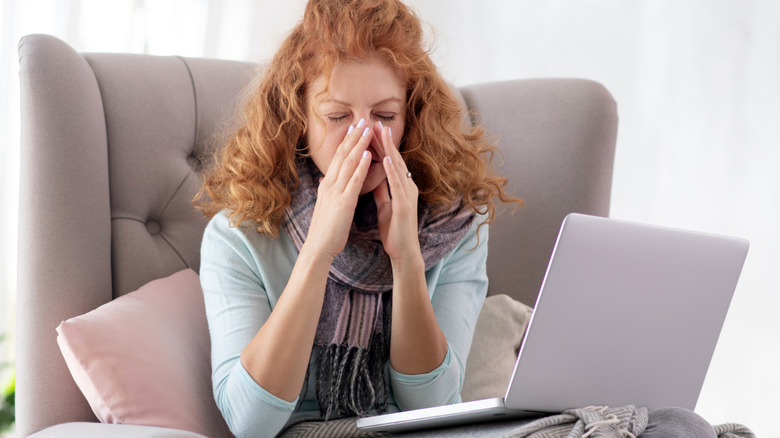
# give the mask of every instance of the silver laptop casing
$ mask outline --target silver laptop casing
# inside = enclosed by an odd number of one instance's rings
[[[505,397],[358,419],[357,425],[362,430],[395,432],[561,412],[567,409],[594,405],[615,407],[626,405],[644,406],[650,409],[673,406],[694,409],[748,251],[749,243],[742,239],[570,213],[563,222]]]

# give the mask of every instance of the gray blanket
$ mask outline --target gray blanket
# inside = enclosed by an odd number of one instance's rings
[[[636,408],[632,406],[625,406],[617,408],[597,407],[590,407],[568,410],[560,414],[542,418],[522,426],[506,436],[510,438],[523,438],[527,437],[542,438],[555,438],[559,437],[572,438],[600,437],[609,438],[637,438],[645,429],[648,422],[648,412],[646,408]]]
[[[370,433],[356,429],[354,417],[328,421],[306,421],[290,426],[278,436],[285,438],[370,438],[388,436],[411,438],[456,438],[479,437],[533,438],[635,438],[640,436],[647,426],[648,414],[647,409],[625,406],[616,408],[598,407],[589,407],[569,410],[560,414],[533,420],[520,420],[480,424],[443,429],[412,432],[394,435]],[[738,424],[726,424],[713,427],[718,438],[755,438],[754,434],[746,427]]]

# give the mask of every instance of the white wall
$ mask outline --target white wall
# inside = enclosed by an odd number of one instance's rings
[[[780,357],[777,335],[780,331],[780,320],[773,315],[780,306],[780,231],[776,228],[780,221],[780,133],[780,2],[769,0],[662,0],[629,2],[622,0],[485,0],[409,0],[420,16],[438,31],[433,56],[448,79],[457,85],[527,77],[585,77],[602,82],[618,101],[620,121],[611,216],[750,238],[752,247],[696,410],[712,423],[741,422],[751,427],[760,437],[776,435],[769,418],[770,407],[779,407],[780,379],[775,369]],[[1,32],[0,109],[2,132],[2,253],[0,327],[9,327],[15,278],[14,251],[15,201],[18,149],[18,85],[15,47],[20,35],[36,32],[55,33],[81,51],[128,51],[252,60],[268,59],[281,38],[302,13],[304,1],[200,0],[4,0]]]

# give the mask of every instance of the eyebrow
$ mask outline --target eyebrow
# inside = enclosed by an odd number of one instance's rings
[[[376,107],[386,103],[392,102],[403,103],[402,99],[395,97],[389,97],[373,104],[371,107]],[[348,103],[337,99],[329,98],[325,100],[324,99],[323,103],[334,103],[349,107],[352,106]]]

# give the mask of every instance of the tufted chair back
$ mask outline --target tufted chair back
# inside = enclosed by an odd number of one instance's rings
[[[17,424],[19,437],[61,423],[96,419],[73,381],[57,347],[55,329],[61,321],[87,312],[150,281],[188,267],[198,271],[200,242],[206,221],[190,202],[200,187],[202,164],[208,160],[213,131],[236,109],[236,98],[255,74],[257,65],[232,61],[122,54],[81,54],[53,36],[30,35],[19,43],[22,135],[18,270],[17,385]],[[601,85],[584,80],[526,80],[466,87],[455,90],[472,114],[467,123],[480,123],[500,141],[506,164],[500,169],[510,180],[509,191],[525,200],[528,205],[513,216],[503,213],[491,228],[489,266],[492,293],[506,293],[533,306],[561,220],[570,211],[599,215],[608,215],[617,120],[614,100]]]

